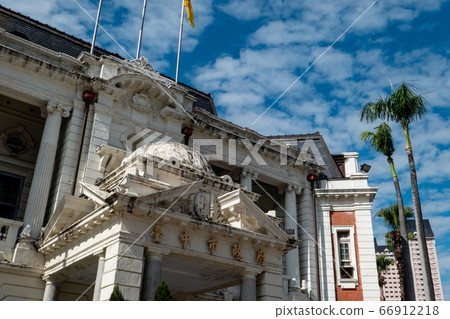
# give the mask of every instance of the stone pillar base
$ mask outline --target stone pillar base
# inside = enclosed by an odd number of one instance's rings
[[[23,264],[34,267],[40,268],[44,267],[45,260],[44,255],[38,252],[32,241],[25,241],[21,240],[16,246],[14,252],[12,263],[19,264]]]

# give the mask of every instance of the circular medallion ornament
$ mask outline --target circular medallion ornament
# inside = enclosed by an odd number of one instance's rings
[[[18,125],[17,127],[13,127],[8,129],[3,132],[0,132],[0,147],[7,150],[12,156],[16,156],[20,154],[24,153],[34,147],[33,141],[30,135],[23,126]]]

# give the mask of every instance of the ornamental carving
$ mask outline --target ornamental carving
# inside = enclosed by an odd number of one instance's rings
[[[12,156],[16,156],[24,153],[28,151],[34,147],[34,143],[30,134],[26,131],[24,127],[20,125],[10,128],[0,133],[0,147],[6,149]]]
[[[240,260],[243,258],[241,254],[241,247],[239,243],[234,243],[232,247],[232,255],[235,259]]]
[[[212,237],[208,242],[208,249],[212,255],[213,253],[214,255],[215,250],[216,251],[218,247],[218,240],[216,238]]]
[[[132,97],[132,101],[131,106],[136,110],[143,113],[147,113],[151,111],[152,107],[151,102],[149,97],[146,93],[140,92],[139,93],[135,93]]]
[[[153,237],[153,242],[157,243],[161,243],[162,236],[164,236],[164,232],[163,234],[161,230],[161,225],[157,224],[151,234]]]
[[[197,193],[194,198],[194,212],[197,217],[202,220],[206,220],[209,217],[210,213],[210,195],[208,192],[202,191],[198,193]]]
[[[135,67],[149,71],[154,71],[153,67],[148,63],[148,59],[144,57],[139,57],[141,58],[129,61],[130,65],[134,67]]]
[[[180,240],[181,240],[183,244],[183,248],[185,249],[189,243],[191,239],[191,238],[190,234],[185,231],[183,231],[185,232],[180,235]]]
[[[58,112],[60,112],[61,116],[65,118],[70,116],[70,111],[72,110],[72,106],[54,101],[49,101],[46,106],[42,107],[41,110],[41,116],[45,118],[49,113]]]
[[[263,265],[265,262],[266,255],[264,250],[262,249],[261,249],[257,252],[257,256],[256,259],[257,263]]]
[[[160,112],[161,106],[153,101],[152,101],[150,97],[146,91],[141,91],[133,93],[127,95],[124,100],[125,105],[129,106],[136,111],[142,113],[151,113],[154,119],[158,117]]]

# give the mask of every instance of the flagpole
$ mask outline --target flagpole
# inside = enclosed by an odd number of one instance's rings
[[[176,73],[175,82],[178,83],[179,69],[180,61],[180,57],[182,40],[182,36],[184,17],[184,9],[185,5],[184,4],[185,0],[182,0],[182,5],[180,23],[180,29],[179,36],[178,51],[177,60]]]
[[[100,0],[99,3],[97,15],[95,26],[92,43],[91,47],[90,54],[94,54],[94,50],[96,39],[96,37],[98,29],[99,22],[101,10],[103,0]]]
[[[136,59],[138,59],[140,55],[141,45],[142,38],[143,32],[144,23],[145,17],[146,8],[147,4],[147,0],[144,0],[142,15],[142,19],[140,31],[139,36],[138,45],[137,50]]]

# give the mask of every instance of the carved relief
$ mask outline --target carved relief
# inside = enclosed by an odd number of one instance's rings
[[[212,237],[208,242],[208,249],[212,255],[213,253],[214,255],[215,250],[216,251],[218,247],[218,240],[216,238]]]
[[[130,65],[134,67],[135,67],[149,71],[154,71],[153,67],[148,63],[148,59],[144,57],[139,57],[141,58],[129,61]]]
[[[137,92],[139,93],[135,93],[132,97],[132,101],[131,106],[136,110],[143,113],[147,113],[151,111],[152,107],[150,99],[148,95],[147,94],[142,92]]]
[[[263,265],[265,262],[266,255],[264,250],[262,249],[261,249],[257,252],[257,256],[256,259],[257,263]]]
[[[0,133],[0,147],[6,150],[12,156],[16,156],[22,154],[26,152],[34,147],[34,143],[32,139],[30,134],[26,131],[24,127],[20,125],[10,128]]]
[[[125,97],[124,101],[125,105],[127,105],[138,112],[143,113],[151,113],[153,118],[158,118],[162,106],[152,100],[146,91],[138,91],[133,94],[129,94]]]
[[[153,238],[153,242],[157,243],[161,243],[162,236],[164,236],[164,232],[163,234],[161,230],[161,225],[157,224],[151,234]]]
[[[54,101],[49,101],[46,106],[42,107],[41,110],[41,116],[45,118],[49,113],[52,113],[56,111],[61,113],[61,116],[65,118],[70,116],[70,111],[72,110],[72,106]]]
[[[194,204],[194,212],[198,218],[202,220],[206,220],[209,216],[210,212],[210,194],[204,191],[203,191],[196,194],[193,200]]]
[[[185,231],[183,231],[185,232],[180,235],[180,240],[181,240],[183,244],[183,248],[185,249],[189,243],[191,239],[191,238],[190,234]]]

